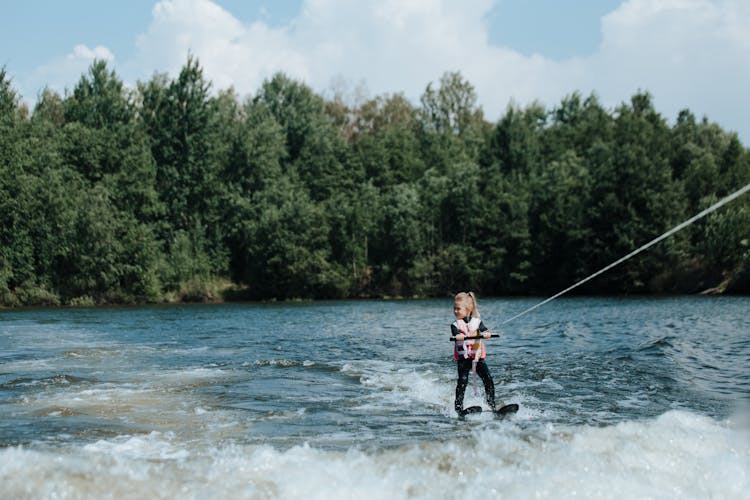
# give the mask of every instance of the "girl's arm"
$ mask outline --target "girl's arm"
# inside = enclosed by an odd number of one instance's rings
[[[455,340],[460,341],[464,340],[464,336],[459,330],[456,326],[455,324],[451,324],[451,336],[455,338]]]
[[[480,324],[478,328],[478,332],[485,338],[489,338],[491,337],[491,333],[487,327],[485,326],[483,322],[480,322]]]

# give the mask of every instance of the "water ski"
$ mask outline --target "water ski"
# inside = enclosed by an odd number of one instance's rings
[[[495,417],[503,418],[509,415],[515,414],[519,409],[519,404],[508,404],[494,411]]]
[[[520,405],[516,404],[508,404],[494,411],[493,412],[495,416],[499,418],[503,418],[509,415],[514,414],[518,411]],[[459,413],[459,418],[463,418],[467,415],[477,413],[481,413],[483,410],[481,406],[472,406],[464,409]]]

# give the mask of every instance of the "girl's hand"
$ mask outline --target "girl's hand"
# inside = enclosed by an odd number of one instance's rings
[[[491,333],[488,329],[488,331],[483,332],[482,335],[483,338],[488,339],[491,337]]]
[[[465,337],[465,335],[461,333],[460,333],[456,335],[455,338],[456,341],[463,341]]]

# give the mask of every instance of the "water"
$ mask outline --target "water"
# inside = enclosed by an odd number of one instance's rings
[[[499,422],[485,412],[459,422],[452,410],[456,376],[449,336],[452,300],[347,302],[94,309],[0,311],[0,498],[460,498],[470,494],[492,498],[750,498],[750,297],[698,297],[656,299],[559,299],[504,327],[501,338],[488,341],[488,361],[500,400],[522,407],[516,416]],[[479,306],[490,328],[536,301],[483,299]],[[481,381],[478,395],[468,388],[466,406],[483,404]]]

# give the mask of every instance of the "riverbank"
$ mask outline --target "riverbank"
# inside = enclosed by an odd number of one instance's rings
[[[30,290],[24,290],[4,296],[0,302],[0,310],[30,307],[67,307],[128,306],[163,304],[200,304],[232,302],[276,302],[275,298],[260,300],[257,292],[246,286],[232,282],[224,277],[205,279],[197,279],[183,284],[179,290],[167,292],[158,297],[132,296],[114,292],[94,297],[89,295],[64,299],[57,294],[42,287]],[[604,296],[623,295],[645,296],[742,295],[750,295],[750,271],[714,274],[695,267],[680,272],[655,277],[646,291],[635,293],[607,290],[598,290],[589,286],[581,291],[572,292],[568,295]],[[361,294],[343,297],[323,297],[323,299],[354,300],[362,299],[373,300],[394,300],[435,298],[439,296],[415,294],[410,295],[381,293],[383,294]],[[507,294],[514,297],[533,296],[550,296],[559,290],[551,290],[524,294]],[[316,297],[293,297],[279,300],[283,302],[310,301],[322,298]],[[451,290],[440,296],[452,296]]]

